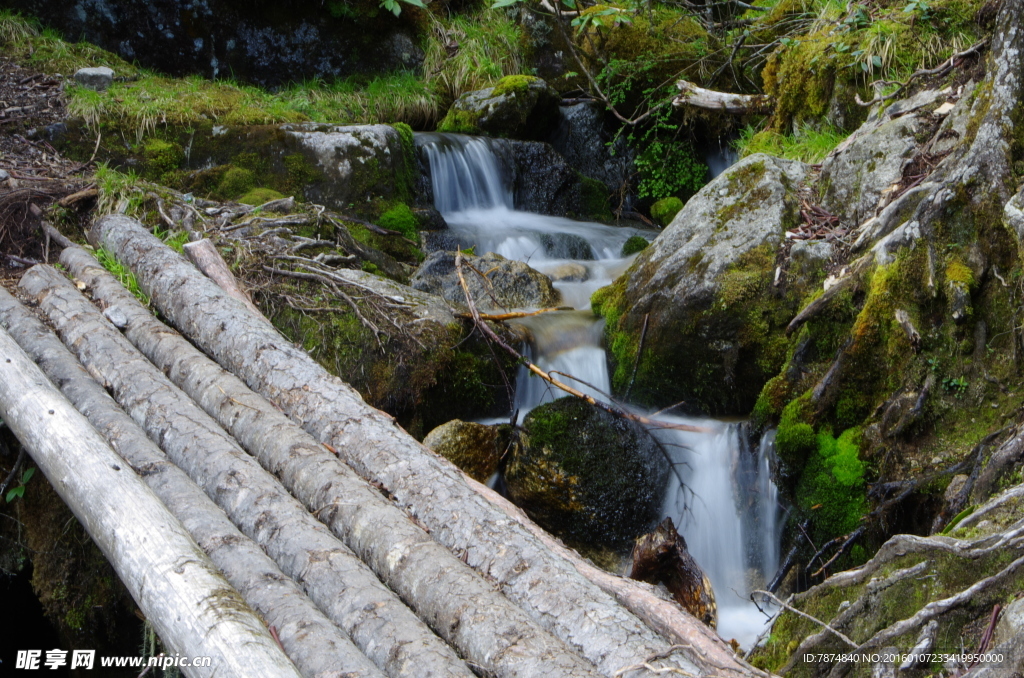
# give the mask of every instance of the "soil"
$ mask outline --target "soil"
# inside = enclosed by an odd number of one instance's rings
[[[49,251],[41,227],[41,219],[77,219],[79,215],[76,209],[64,210],[59,214],[48,211],[57,201],[87,186],[90,166],[62,157],[46,140],[47,136],[59,131],[66,116],[63,94],[63,80],[61,76],[50,76],[21,66],[7,59],[0,59],[0,171],[0,238],[0,284],[9,286],[17,281],[28,266],[46,260],[52,260],[54,253]]]

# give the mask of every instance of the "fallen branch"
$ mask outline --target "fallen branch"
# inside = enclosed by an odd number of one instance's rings
[[[241,288],[232,272],[210,239],[203,239],[198,241],[184,244],[183,249],[185,255],[194,265],[228,294],[241,302],[254,314],[265,321],[270,322],[255,305],[248,294]]]
[[[90,187],[71,194],[59,200],[57,203],[60,207],[66,208],[70,207],[76,203],[85,200],[95,198],[98,196],[98,189],[95,187]]]
[[[826,623],[794,607],[783,601],[773,594],[765,590],[756,590],[751,593],[751,600],[756,593],[763,596],[787,610],[792,612],[797,615],[807,619],[823,627],[852,648],[859,648],[858,644],[847,636]]]
[[[456,257],[456,271],[472,317],[477,327],[485,334],[488,339],[499,346],[511,355],[531,372],[558,389],[583,400],[589,404],[617,417],[628,419],[647,426],[693,432],[709,432],[709,428],[682,424],[677,424],[652,419],[625,411],[608,403],[596,399],[556,379],[533,363],[498,336],[482,319],[476,307],[462,271],[462,252],[457,252]]]
[[[478,317],[483,320],[500,322],[515,319],[535,316],[551,312],[573,310],[573,307],[552,307],[530,312],[511,312],[500,314],[493,314],[479,313]],[[465,318],[473,318],[472,313],[458,313],[456,317]]]
[[[675,97],[672,102],[674,107],[690,106],[740,115],[751,114],[766,114],[771,112],[775,103],[772,97],[765,95],[749,95],[719,92],[703,88],[685,80],[678,80],[675,85],[680,89],[680,94]]]

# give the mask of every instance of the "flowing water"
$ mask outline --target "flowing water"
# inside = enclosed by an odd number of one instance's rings
[[[538,366],[585,392],[607,401],[610,387],[606,355],[601,343],[604,325],[589,310],[591,293],[610,283],[629,267],[633,257],[621,257],[622,244],[632,235],[655,235],[634,229],[548,216],[516,210],[506,172],[487,139],[447,134],[419,134],[416,143],[429,162],[436,208],[442,213],[459,247],[475,246],[477,253],[493,252],[522,261],[552,277],[565,305],[577,309],[540,315],[522,320],[535,337],[528,354]],[[758,450],[748,449],[745,424],[663,416],[664,421],[696,424],[707,428],[708,433],[690,433],[669,429],[652,430],[673,458],[686,484],[685,489],[672,482],[665,492],[664,515],[672,517],[692,554],[711,579],[719,609],[719,633],[748,646],[764,626],[765,618],[747,599],[748,592],[772,577],[778,565],[779,524],[777,494],[770,475],[773,436],[765,436]],[[522,368],[517,381],[515,407],[522,417],[533,407],[563,395]],[[573,266],[572,281],[557,279]]]

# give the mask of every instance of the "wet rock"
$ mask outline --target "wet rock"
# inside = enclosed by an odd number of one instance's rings
[[[455,419],[432,430],[423,440],[424,445],[449,460],[477,481],[485,484],[498,469],[500,459],[505,447],[508,431],[500,432],[498,427]]]
[[[113,81],[114,71],[107,67],[80,68],[74,75],[74,80],[83,87],[96,91],[103,91],[109,88]]]
[[[417,219],[421,231],[442,231],[448,229],[448,224],[438,210],[428,206],[428,208],[416,208],[412,210]]]
[[[688,552],[685,540],[677,531],[671,518],[665,518],[654,531],[637,539],[633,549],[630,578],[654,584],[663,584],[679,604],[704,623],[713,628],[717,627],[717,606],[711,583],[699,565]]]
[[[508,172],[513,187],[514,203],[517,209],[544,214],[563,216],[573,216],[581,213],[582,184],[581,177],[551,145],[545,143],[522,141],[498,141],[493,148]]]
[[[45,25],[84,42],[96,44],[142,66],[174,75],[200,74],[208,78],[226,77],[272,87],[314,79],[332,80],[354,74],[382,73],[420,68],[423,56],[399,22],[374,20],[360,12],[377,11],[377,5],[346,5],[338,12],[341,3],[247,2],[240,0],[166,0],[139,2],[132,0],[82,0],[72,3],[51,0],[12,0],[4,6],[37,18]]]
[[[540,235],[540,240],[545,252],[549,257],[559,259],[594,260],[593,249],[587,240],[579,235],[563,233],[545,234]]]
[[[464,276],[477,308],[482,311],[497,311],[515,308],[543,308],[557,305],[560,297],[548,277],[520,261],[509,260],[495,253],[488,253],[482,256],[465,255]],[[432,252],[417,270],[410,283],[415,289],[442,297],[449,302],[460,307],[465,307],[465,296],[455,269],[455,252]]]
[[[514,75],[503,78],[493,87],[464,93],[453,104],[447,115],[438,126],[438,131],[477,134],[516,139],[541,139],[552,126],[558,114],[559,94],[543,80],[534,76]]]
[[[520,444],[511,454],[505,470],[505,477],[510,498],[539,524],[574,546],[609,549],[621,553],[627,552],[636,538],[651,528],[659,516],[662,494],[669,470],[668,465],[650,434],[635,422],[615,417],[577,398],[567,397],[537,407],[524,419]]]
[[[589,279],[589,270],[582,264],[572,262],[559,265],[555,268],[549,271],[549,275],[552,280],[556,282],[583,282]]]
[[[634,171],[634,152],[626,145],[624,136],[611,133],[606,122],[604,108],[595,102],[561,106],[558,125],[550,139],[553,148],[563,156],[570,165],[586,176],[602,182],[610,193],[617,192]]]
[[[616,320],[605,327],[615,369],[612,387],[621,394],[632,383],[633,364],[638,365],[631,396],[651,405],[682,401],[711,412],[749,412],[763,383],[780,365],[770,365],[768,336],[791,318],[795,308],[774,316],[780,309],[798,303],[780,298],[774,285],[777,252],[786,232],[798,220],[799,202],[797,193],[808,172],[807,165],[755,153],[731,167],[696,194],[651,245],[642,251],[628,271],[611,286],[598,291],[591,299],[596,314]],[[642,358],[636,363],[643,325],[647,326]],[[754,317],[761,328],[754,330],[746,324]]]

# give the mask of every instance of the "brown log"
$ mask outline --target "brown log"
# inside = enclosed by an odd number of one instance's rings
[[[69,207],[81,201],[98,197],[98,189],[95,187],[91,187],[68,195],[58,201],[58,205],[65,208]]]
[[[774,107],[774,99],[766,95],[749,95],[719,92],[703,88],[685,80],[679,80],[676,84],[681,93],[672,100],[675,107],[690,106],[740,115],[751,114],[770,114]]]
[[[185,256],[201,271],[229,295],[243,302],[255,315],[266,320],[262,313],[253,303],[247,292],[243,290],[210,239],[203,239],[198,241],[184,244],[183,249]]]

